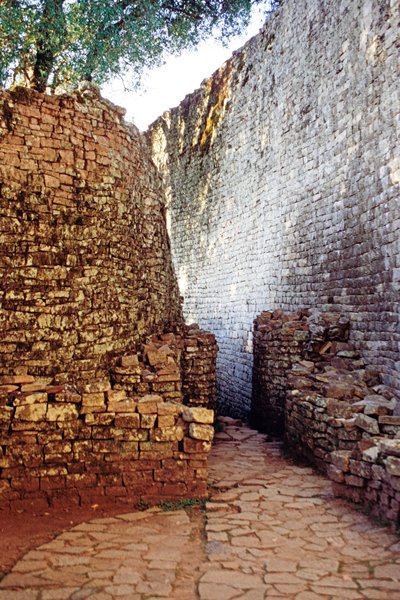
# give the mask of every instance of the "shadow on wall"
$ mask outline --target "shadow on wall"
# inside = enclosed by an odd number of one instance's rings
[[[224,213],[231,211],[234,200],[233,196],[225,198],[222,203],[215,202],[214,189],[221,185],[220,164],[222,160],[229,160],[229,156],[235,149],[229,146],[222,152],[214,152],[214,145],[218,147],[225,134],[225,121],[238,94],[237,87],[246,85],[251,67],[245,70],[246,54],[245,49],[237,53],[193,94],[186,97],[179,107],[165,114],[152,125],[148,133],[153,149],[153,159],[162,173],[166,186],[173,259],[176,268],[181,294],[192,298],[194,288],[204,289],[204,273],[213,281],[220,275],[207,270],[207,264],[216,263],[229,255],[230,238],[218,229]],[[247,382],[243,391],[247,397],[246,405],[235,416],[243,416],[249,410],[252,358],[249,349],[249,338],[252,334],[250,325],[244,332],[234,333],[237,352],[241,355],[237,363],[233,361],[225,362],[226,346],[225,341],[232,334],[223,318],[227,303],[236,302],[237,283],[233,281],[229,286],[228,294],[219,294],[213,297],[213,305],[202,311],[201,322],[217,335],[221,345],[217,360],[219,397],[225,387],[236,378],[235,371],[245,366]],[[199,304],[203,304],[203,300],[199,298],[183,305],[186,321],[199,321]],[[175,203],[174,191],[180,188],[180,180],[185,180],[190,192],[179,199],[179,209]],[[175,243],[185,233],[185,249]],[[192,267],[200,262],[204,266],[198,271]]]
[[[399,372],[397,290],[399,213],[396,207],[399,177],[394,156],[397,147],[396,124],[398,105],[393,100],[397,89],[396,10],[376,0],[364,3],[341,0],[332,4],[309,0],[300,6],[293,0],[286,0],[279,14],[211,79],[153,125],[150,134],[155,159],[169,187],[173,259],[178,272],[185,275],[186,314],[217,334],[220,350],[218,362],[222,406],[236,416],[247,411],[250,403],[252,358],[248,339],[254,318],[262,309],[279,307],[288,312],[306,305],[341,312],[353,320],[352,339],[365,353],[368,361],[384,372],[385,382],[400,390]]]

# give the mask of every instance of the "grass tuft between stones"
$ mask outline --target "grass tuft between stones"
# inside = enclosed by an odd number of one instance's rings
[[[160,501],[158,505],[160,508],[166,512],[179,510],[183,509],[187,509],[196,508],[201,510],[205,510],[206,499],[190,498],[182,498],[177,500],[165,501]]]

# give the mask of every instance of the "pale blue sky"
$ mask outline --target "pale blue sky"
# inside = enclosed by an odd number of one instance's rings
[[[232,39],[227,47],[226,47],[212,39],[204,40],[195,51],[185,52],[180,56],[169,58],[165,65],[149,72],[145,76],[143,82],[143,90],[139,92],[124,90],[124,83],[119,80],[115,80],[102,88],[102,95],[116,104],[125,107],[128,111],[126,117],[128,121],[133,121],[141,130],[145,130],[149,124],[166,110],[175,106],[189,93],[198,88],[203,79],[207,78],[227,60],[235,50],[241,47],[249,38],[258,33],[265,20],[265,4],[253,10],[252,18],[248,28],[239,36]]]

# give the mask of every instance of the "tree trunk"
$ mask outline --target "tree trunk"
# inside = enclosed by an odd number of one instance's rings
[[[63,10],[63,4],[64,0],[45,0],[40,23],[36,40],[36,54],[31,83],[31,87],[41,92],[45,92],[48,81],[53,69],[57,55],[62,48],[65,31],[65,18]]]

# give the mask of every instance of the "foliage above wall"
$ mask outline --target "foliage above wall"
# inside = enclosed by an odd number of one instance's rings
[[[86,78],[100,83],[131,68],[137,83],[144,68],[153,66],[161,61],[166,52],[176,52],[195,45],[202,39],[210,34],[216,25],[221,26],[221,37],[226,39],[238,32],[248,22],[252,5],[262,2],[262,0],[151,0],[50,0],[0,0],[0,43],[2,50],[0,58],[0,85],[6,85],[13,81],[23,82],[39,91],[45,91],[46,86],[69,85]],[[273,0],[270,6],[276,6],[280,1]]]

